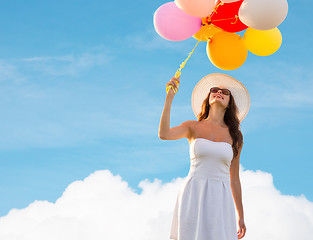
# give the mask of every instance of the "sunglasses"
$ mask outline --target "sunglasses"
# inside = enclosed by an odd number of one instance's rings
[[[221,89],[217,87],[212,87],[210,90],[211,93],[217,93],[220,89],[222,92],[222,94],[226,95],[230,95],[231,94],[230,90],[226,89]]]

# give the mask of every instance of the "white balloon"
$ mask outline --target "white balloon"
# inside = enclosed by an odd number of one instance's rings
[[[287,15],[288,11],[288,4],[286,0],[244,0],[239,10],[239,19],[245,24],[250,27],[254,29],[261,30],[268,30],[272,29],[276,27],[283,22]]]
[[[240,0],[220,0],[224,3],[230,3],[235,2]]]

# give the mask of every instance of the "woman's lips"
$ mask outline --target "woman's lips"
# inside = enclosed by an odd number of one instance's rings
[[[215,97],[219,97],[223,99],[223,97],[219,94],[217,95],[215,95]]]

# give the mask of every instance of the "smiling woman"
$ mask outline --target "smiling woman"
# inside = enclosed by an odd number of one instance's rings
[[[174,86],[167,94],[159,128],[159,138],[167,140],[172,140],[186,137],[190,145],[190,169],[185,181],[177,196],[172,223],[170,238],[176,240],[234,240],[245,236],[246,229],[244,219],[239,172],[239,160],[243,142],[243,137],[239,127],[240,123],[247,114],[250,106],[250,98],[247,89],[237,80],[227,75],[218,73],[205,76],[195,87],[192,94],[192,107],[198,121],[186,121],[176,127],[170,128],[170,113],[171,103],[176,92],[179,79],[173,78],[166,84]],[[236,233],[236,221],[234,203],[239,217],[238,225],[239,229]]]

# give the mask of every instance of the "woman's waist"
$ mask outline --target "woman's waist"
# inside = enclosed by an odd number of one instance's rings
[[[212,180],[225,182],[229,182],[230,181],[230,177],[229,172],[227,169],[215,168],[210,168],[199,166],[191,166],[189,171],[188,173],[188,177],[192,177],[197,178],[197,177],[202,178],[206,178]]]

